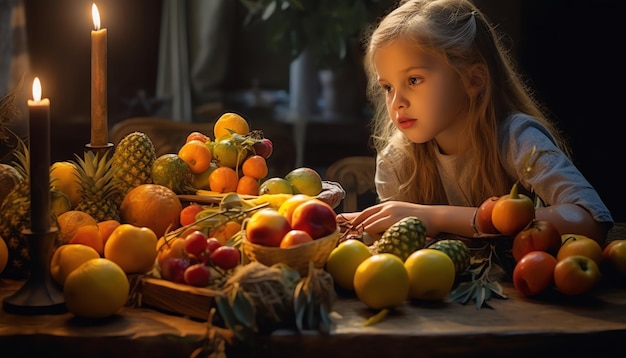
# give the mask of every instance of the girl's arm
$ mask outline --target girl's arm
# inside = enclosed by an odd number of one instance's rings
[[[473,237],[475,233],[474,228],[474,214],[477,208],[471,207],[440,205],[423,205],[397,201],[390,201],[367,208],[361,212],[349,213],[343,213],[337,216],[339,221],[350,221],[353,227],[363,226],[363,229],[375,239],[379,238],[386,229],[399,220],[407,216],[416,216],[424,223],[427,235],[432,237],[442,232],[468,237]],[[536,220],[548,220],[555,225],[560,234],[566,234],[571,233],[584,235],[597,241],[602,245],[605,241],[609,225],[595,221],[588,211],[579,206],[572,204],[559,204],[536,209]]]

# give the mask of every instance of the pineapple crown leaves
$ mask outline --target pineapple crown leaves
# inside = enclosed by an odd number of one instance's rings
[[[4,96],[0,98],[0,141],[6,142],[10,139],[10,135],[18,137],[15,133],[13,133],[9,127],[9,123],[19,114],[19,110],[15,105],[15,101],[19,87],[21,86],[21,80],[19,84],[17,89],[8,93]]]
[[[102,197],[107,197],[115,193],[117,189],[114,184],[116,180],[114,176],[115,172],[112,168],[112,158],[110,158],[106,155],[95,154],[90,151],[84,151],[84,158],[82,158],[77,154],[75,154],[76,160],[71,162],[76,165],[77,170],[77,174],[83,193],[91,189],[91,188],[100,189],[105,188],[105,190],[102,194]]]
[[[25,142],[21,138],[17,137],[18,144],[17,147],[13,153],[16,159],[11,163],[14,167],[22,177],[23,179],[27,179],[30,175],[30,167],[29,163],[30,159],[30,152],[28,147]]]

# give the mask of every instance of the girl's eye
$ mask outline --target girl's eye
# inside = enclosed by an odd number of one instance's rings
[[[422,80],[420,78],[416,77],[410,77],[409,80],[409,84],[411,85],[415,85],[419,84]]]
[[[390,92],[392,90],[391,86],[382,84],[380,86],[383,91],[386,92]]]

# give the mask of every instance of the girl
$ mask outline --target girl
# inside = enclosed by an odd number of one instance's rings
[[[544,115],[518,76],[494,29],[483,14],[469,0],[405,0],[380,22],[368,38],[365,60],[369,83],[368,94],[375,106],[373,136],[377,157],[375,184],[381,203],[361,212],[339,214],[338,220],[348,220],[354,228],[360,226],[376,239],[384,230],[404,216],[417,216],[426,225],[428,237],[446,233],[469,237],[481,237],[474,222],[477,208],[487,197],[507,194],[516,180],[530,194],[538,196],[546,206],[536,209],[536,219],[551,221],[560,232],[582,234],[603,243],[614,219],[595,190],[571,162],[569,152],[559,132]],[[543,153],[528,173],[525,159],[534,147]]]

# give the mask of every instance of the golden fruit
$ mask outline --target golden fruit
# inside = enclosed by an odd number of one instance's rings
[[[0,275],[4,270],[8,262],[8,248],[3,238],[1,236],[0,239]]]
[[[313,169],[305,167],[301,167],[293,170],[288,173],[285,178],[292,186],[294,194],[305,194],[311,196],[317,196],[322,190],[322,180],[320,175]]]
[[[59,226],[59,234],[58,239],[60,244],[68,244],[75,234],[78,229],[82,226],[87,225],[97,225],[97,220],[90,215],[82,211],[71,210],[65,212],[57,217],[57,221]]]
[[[130,286],[127,276],[121,268],[112,261],[105,258],[96,258],[87,261],[80,265],[67,276],[63,290],[65,302],[68,311],[78,317],[89,318],[104,318],[109,317],[115,314],[124,306],[128,299]]]
[[[110,235],[104,247],[104,257],[114,262],[121,267],[124,272],[128,274],[135,273],[145,273],[149,271],[153,268],[157,254],[157,237],[153,231],[146,227],[139,227],[128,224],[122,224],[115,229]]]
[[[53,279],[59,284],[63,286],[68,275],[85,262],[92,259],[100,258],[100,256],[96,250],[89,246],[81,244],[67,244],[59,247],[54,251],[50,264],[50,272]]]
[[[454,285],[455,277],[455,268],[454,263],[450,257],[442,251],[434,249],[425,248],[415,251],[405,260],[404,264],[409,276],[410,288],[409,297],[420,300],[442,300],[448,295]]]
[[[567,257],[577,255],[585,256],[593,260],[598,266],[601,265],[602,257],[603,257],[602,252],[603,250],[599,243],[592,239],[583,235],[571,234],[565,234],[561,236],[562,238],[562,244],[556,255],[557,261],[561,261]]]
[[[175,192],[164,186],[156,184],[142,184],[129,191],[123,200],[120,206],[120,213],[121,221],[139,227],[148,227],[159,237],[165,234],[166,230],[171,231],[177,229],[180,225],[180,213],[182,209],[182,205]]]
[[[364,304],[373,309],[391,308],[402,304],[408,297],[410,285],[409,280],[409,276],[403,262],[400,258],[392,254],[384,253],[374,255],[366,259],[358,266],[354,276],[354,288],[357,296]]]
[[[353,239],[349,239],[340,243],[331,252],[326,263],[326,270],[331,276],[336,285],[346,290],[354,291],[354,276],[359,265],[366,259],[372,256],[372,254],[367,246],[361,241]]]
[[[71,203],[73,209],[81,199],[80,191],[81,189],[80,183],[78,177],[78,171],[75,164],[67,161],[60,161],[52,164],[50,175],[52,179],[52,185],[58,190],[67,195]]]
[[[217,142],[221,137],[231,134],[231,130],[241,135],[245,135],[249,133],[249,125],[245,119],[241,116],[235,113],[228,112],[223,114],[214,124],[214,137]]]
[[[262,182],[259,188],[259,195],[270,194],[293,194],[293,189],[290,183],[286,179],[277,177],[273,177],[266,180]]]

